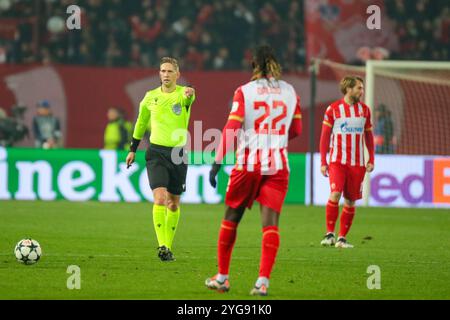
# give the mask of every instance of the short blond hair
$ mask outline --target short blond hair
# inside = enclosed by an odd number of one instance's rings
[[[364,83],[364,81],[361,77],[357,76],[346,76],[341,80],[340,84],[340,88],[341,92],[345,95],[347,93],[347,89],[350,88],[350,89],[355,87],[356,86],[358,81],[362,83]]]
[[[179,65],[177,59],[170,57],[162,57],[160,61],[160,67],[163,64],[168,63],[172,64],[175,68],[178,73],[179,69]]]

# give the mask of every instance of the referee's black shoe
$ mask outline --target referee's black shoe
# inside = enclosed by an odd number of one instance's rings
[[[172,261],[176,261],[176,260],[173,254],[170,249],[167,249],[165,256],[163,261],[169,262]]]
[[[159,257],[161,261],[167,262],[170,261],[174,261],[176,260],[174,257],[172,252],[165,246],[160,246],[162,247],[158,247],[158,257]]]
[[[166,261],[164,260],[168,249],[167,248],[166,246],[160,246],[162,247],[158,247],[158,257],[159,257],[161,261]]]

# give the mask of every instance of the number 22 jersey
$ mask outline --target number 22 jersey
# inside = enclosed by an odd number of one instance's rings
[[[287,149],[289,137],[289,130],[293,119],[301,119],[300,99],[292,85],[282,80],[268,79],[264,78],[252,81],[238,88],[235,92],[231,111],[229,116],[229,120],[236,120],[242,123],[242,129],[238,135],[238,142],[236,154],[236,170],[259,171],[263,174],[273,174],[280,170],[289,170],[289,166]]]

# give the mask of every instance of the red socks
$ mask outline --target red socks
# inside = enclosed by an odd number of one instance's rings
[[[228,275],[232,251],[236,240],[237,228],[238,224],[231,221],[223,220],[219,234],[218,247],[218,259],[219,273],[223,275]],[[269,278],[272,270],[280,243],[280,238],[278,228],[277,226],[269,226],[264,228],[263,227],[262,249],[262,253],[260,263],[260,271],[259,276]]]
[[[262,247],[262,253],[260,263],[260,268],[259,277],[265,277],[269,279],[275,260],[280,243],[280,238],[279,231],[277,226],[270,226],[263,228]]]
[[[225,275],[229,275],[229,269],[232,251],[236,240],[237,228],[238,224],[234,222],[226,220],[223,220],[219,234],[218,247],[218,259],[219,273]]]
[[[352,224],[355,213],[355,207],[348,207],[344,206],[340,221],[340,228],[339,237],[346,237],[346,236],[350,229]]]
[[[333,202],[329,200],[326,206],[326,223],[327,233],[334,233],[336,223],[339,213],[339,203]]]
[[[339,237],[346,237],[351,227],[353,220],[355,212],[355,207],[350,207],[344,206],[341,216],[340,222],[340,226]],[[326,215],[327,233],[334,233],[336,222],[338,218],[339,212],[339,204],[329,200],[326,207]]]

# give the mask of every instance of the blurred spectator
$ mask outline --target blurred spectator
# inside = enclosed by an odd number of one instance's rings
[[[368,60],[384,60],[389,58],[390,54],[390,52],[386,49],[382,47],[378,47],[372,48],[365,46],[363,46],[358,49],[356,53],[356,60],[351,64],[360,65],[365,65]]]
[[[131,142],[134,129],[134,124],[130,121],[129,120],[125,111],[123,108],[118,108],[119,115],[123,122],[123,125],[127,133],[127,143]],[[125,146],[128,147],[128,145]]]
[[[188,51],[185,57],[184,66],[185,64],[185,70],[202,70],[204,65],[204,54],[200,53],[195,46],[189,46]]]
[[[124,119],[124,112],[119,108],[114,107],[109,109],[107,113],[108,124],[105,129],[104,136],[104,149],[111,150],[125,150],[128,146],[128,144],[131,140],[132,128],[132,124]]]
[[[388,109],[384,104],[380,104],[375,110],[375,125],[374,132],[375,148],[375,152],[381,154],[394,154],[394,127],[393,122],[391,117],[391,113]]]
[[[6,63],[7,59],[7,51],[6,47],[3,47],[0,42],[0,64],[2,64]]]
[[[370,47],[364,46],[358,49],[356,54],[358,61],[359,59],[358,64],[360,64],[365,65],[366,61],[370,60],[372,57],[372,52]]]
[[[35,146],[38,148],[51,149],[60,147],[61,141],[61,132],[60,123],[59,119],[52,114],[50,103],[46,99],[37,103],[37,115],[33,117],[33,132],[35,140]]]
[[[4,109],[0,108],[0,146],[11,147],[16,143],[22,140],[30,134],[28,129],[24,123],[24,114],[27,108],[23,106],[12,106],[12,117],[9,117]]]
[[[390,53],[388,50],[382,47],[377,47],[372,50],[372,58],[375,60],[382,60],[389,59]]]
[[[230,69],[232,68],[232,64],[230,63],[229,56],[229,52],[228,48],[224,47],[220,48],[217,55],[214,59],[213,64],[214,69]]]

